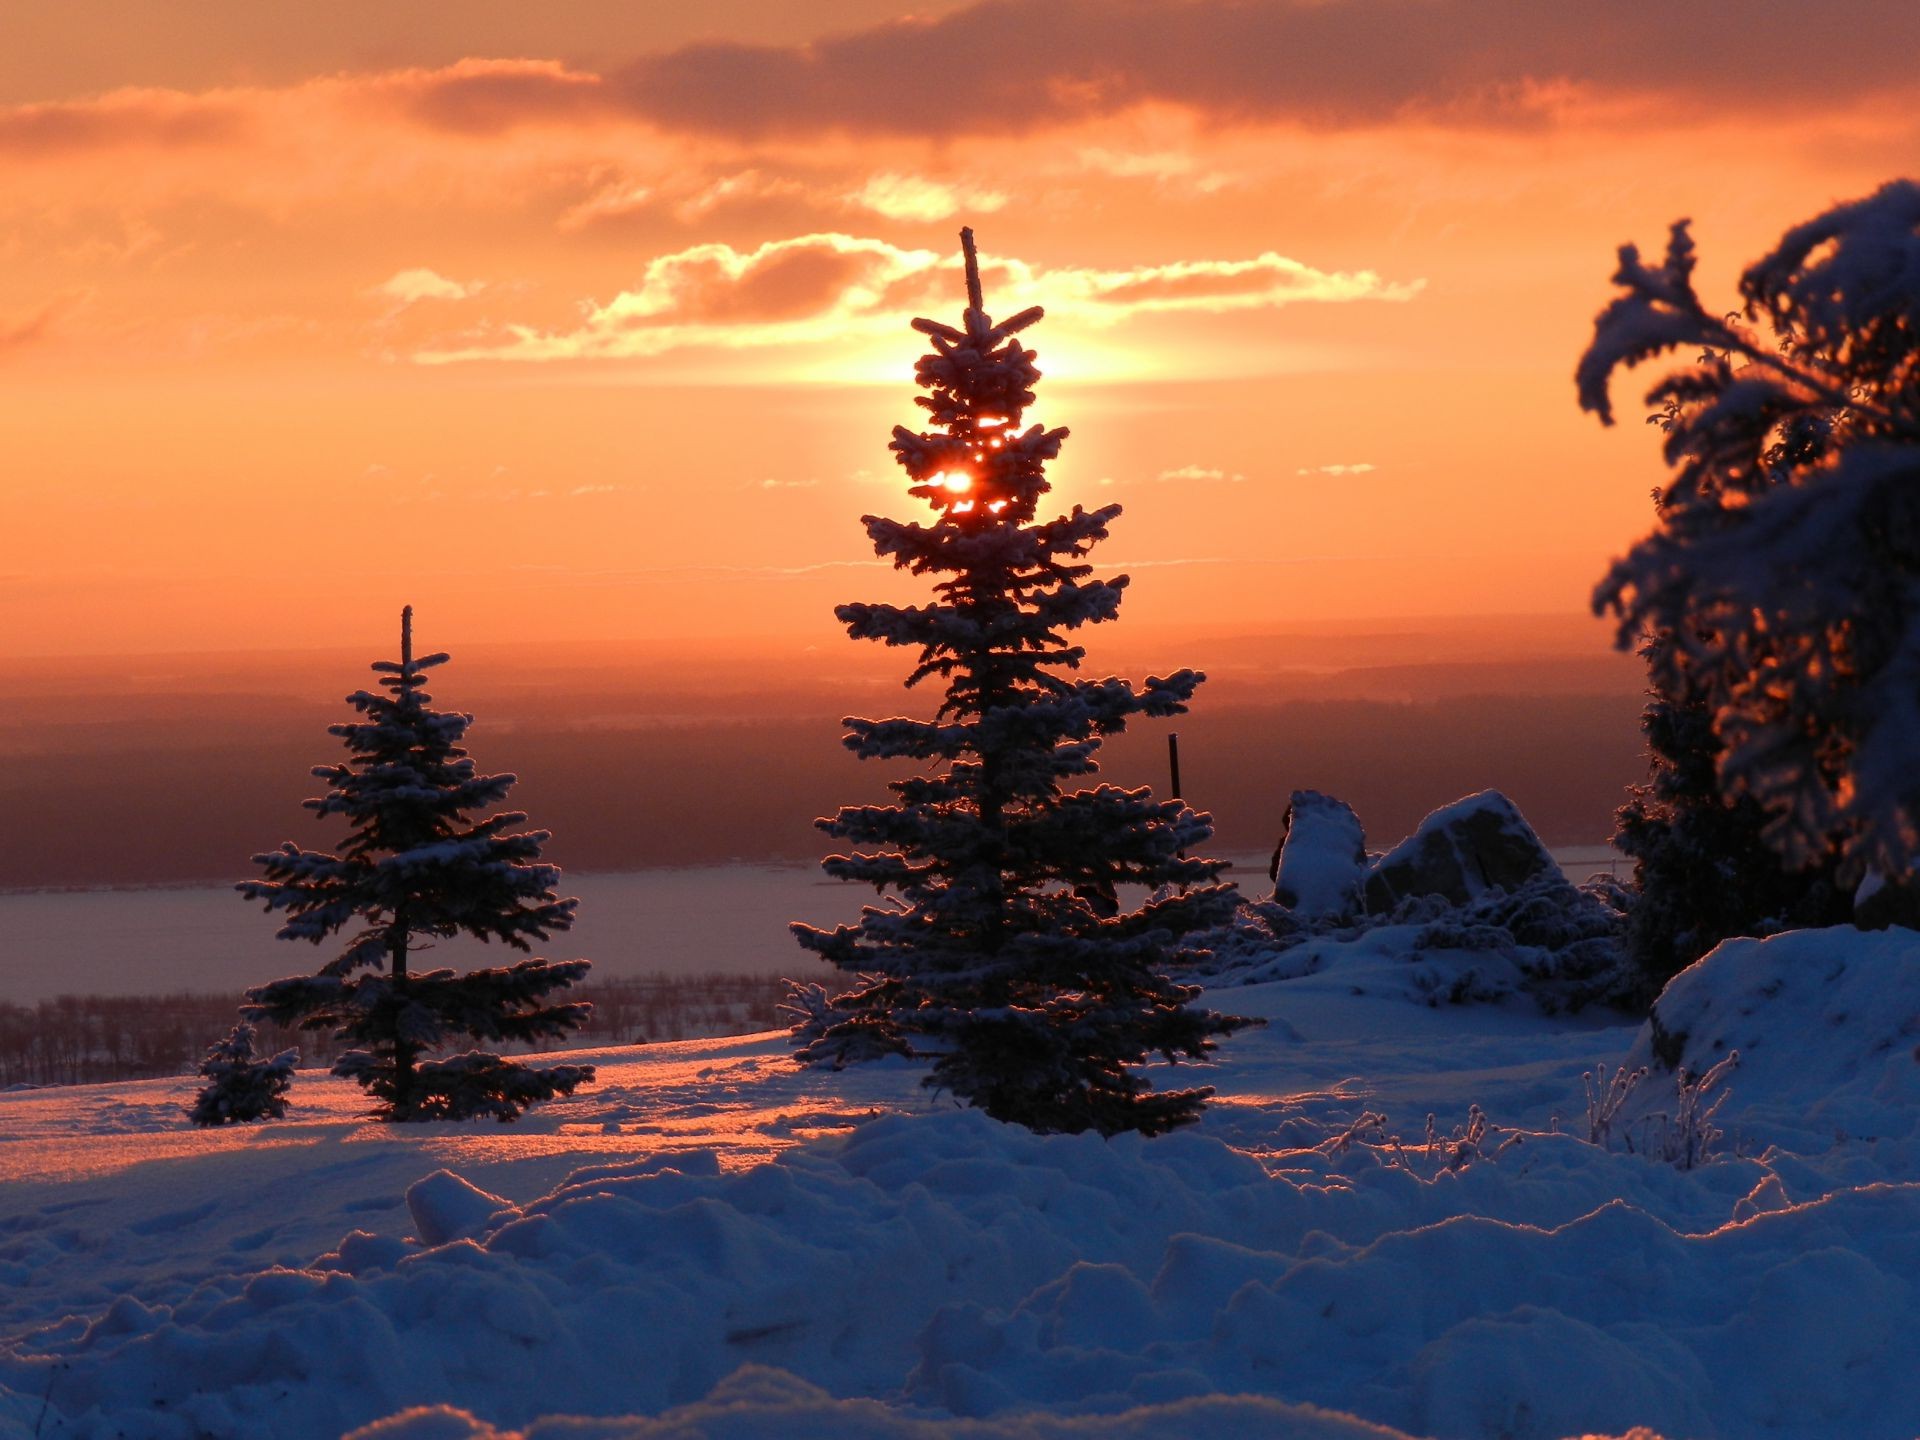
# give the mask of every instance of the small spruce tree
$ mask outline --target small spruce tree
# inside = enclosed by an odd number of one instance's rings
[[[968,305],[960,328],[920,318],[912,323],[932,344],[916,370],[930,429],[895,428],[891,449],[935,517],[930,524],[864,517],[875,552],[914,574],[938,577],[931,605],[849,604],[835,610],[851,636],[919,650],[907,686],[938,678],[946,692],[933,720],[848,718],[846,743],[859,757],[918,761],[924,773],[890,783],[899,804],[846,807],[818,824],[831,835],[864,848],[825,860],[829,875],[874,886],[889,902],[832,931],[794,925],[800,943],[857,977],[853,987],[801,1026],[802,1062],[844,1061],[889,1052],[933,1055],[928,1080],[994,1116],[1042,1131],[1161,1132],[1196,1118],[1211,1089],[1152,1090],[1137,1068],[1151,1057],[1198,1059],[1244,1021],[1193,1007],[1198,988],[1175,983],[1164,973],[1177,937],[1227,919],[1235,892],[1216,881],[1224,863],[1187,856],[1212,833],[1210,817],[1135,789],[1066,787],[1097,771],[1096,750],[1134,716],[1178,715],[1203,677],[1190,669],[1145,683],[1068,678],[1085,656],[1066,633],[1115,617],[1127,578],[1094,579],[1082,558],[1106,533],[1120,506],[1034,519],[1066,430],[1020,426],[1040,373],[1017,336],[1043,316],[1037,306],[996,324],[985,313],[971,230],[962,230]],[[1121,885],[1153,892],[1138,908],[1122,909]]]
[[[267,877],[238,884],[242,894],[288,916],[278,937],[320,943],[359,920],[340,953],[315,975],[284,979],[250,991],[247,1015],[305,1029],[330,1029],[354,1047],[336,1059],[332,1073],[352,1078],[379,1100],[378,1116],[396,1121],[490,1117],[510,1121],[530,1104],[568,1093],[594,1076],[590,1065],[524,1065],[481,1052],[430,1058],[452,1036],[525,1042],[562,1038],[585,1021],[589,1005],[546,1001],[584,976],[590,962],[529,959],[501,969],[414,971],[410,957],[422,941],[462,934],[524,950],[571,926],[577,900],[556,897],[559,868],[539,861],[549,831],[510,832],[526,815],[509,811],[472,821],[468,813],[500,803],[518,777],[478,775],[461,742],[473,717],[429,708],[426,673],[449,659],[444,653],[413,657],[410,606],[402,614],[401,660],[375,662],[383,694],[361,690],[346,698],[361,718],[328,727],[351,754],[347,762],[313,769],[331,788],[303,804],[321,817],[344,816],[350,832],[339,854],[302,849],[290,842],[254,858]]]
[[[196,1125],[211,1126],[283,1118],[288,1108],[287,1095],[299,1057],[299,1050],[290,1048],[262,1060],[254,1051],[255,1027],[243,1020],[222,1040],[209,1046],[198,1072],[207,1081],[189,1112],[189,1120]]]

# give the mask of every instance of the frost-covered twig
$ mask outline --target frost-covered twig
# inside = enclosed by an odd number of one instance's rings
[[[1465,1125],[1455,1127],[1450,1134],[1441,1135],[1435,1115],[1427,1114],[1423,1144],[1416,1150],[1428,1168],[1416,1165],[1400,1136],[1386,1131],[1387,1115],[1366,1110],[1342,1131],[1313,1148],[1329,1157],[1345,1154],[1356,1145],[1369,1146],[1384,1152],[1381,1162],[1389,1168],[1399,1168],[1422,1183],[1432,1183],[1441,1174],[1463,1170],[1476,1160],[1493,1158],[1520,1141],[1519,1131],[1513,1132],[1495,1148],[1487,1148],[1493,1128],[1484,1110],[1477,1104],[1471,1104]]]
[[[1398,1137],[1388,1137],[1384,1128],[1388,1117],[1383,1113],[1364,1111],[1342,1132],[1313,1148],[1329,1155],[1345,1154],[1357,1141],[1398,1146]]]
[[[1611,1080],[1607,1080],[1605,1066],[1601,1064],[1581,1075],[1585,1092],[1589,1142],[1609,1150],[1613,1126],[1623,1106],[1647,1075],[1645,1066],[1630,1072],[1623,1065],[1616,1068]]]
[[[1722,1137],[1722,1132],[1711,1123],[1731,1093],[1730,1089],[1723,1088],[1708,1103],[1707,1096],[1739,1064],[1739,1052],[1735,1049],[1696,1079],[1691,1079],[1683,1067],[1677,1074],[1678,1103],[1675,1121],[1668,1134],[1666,1158],[1682,1170],[1689,1170],[1706,1158],[1713,1144]]]
[[[1739,1064],[1740,1054],[1736,1049],[1696,1078],[1683,1067],[1676,1072],[1677,1102],[1673,1115],[1663,1112],[1646,1116],[1641,1123],[1645,1149],[1682,1170],[1691,1170],[1708,1159],[1714,1146],[1724,1135],[1712,1122],[1732,1092],[1721,1083]],[[1652,1128],[1658,1124],[1657,1141]]]

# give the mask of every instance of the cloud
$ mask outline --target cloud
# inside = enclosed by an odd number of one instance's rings
[[[0,317],[0,357],[29,347],[46,339],[65,317],[79,308],[91,297],[92,291],[75,288],[54,297],[17,319]]]
[[[1377,467],[1369,462],[1328,464],[1315,467],[1303,467],[1296,470],[1296,476],[1309,476],[1319,474],[1334,476],[1361,475],[1374,472]]]
[[[378,76],[378,90],[406,113],[426,125],[471,135],[492,135],[524,124],[574,120],[608,108],[602,77],[547,60],[475,58],[440,68],[391,71]]]
[[[655,187],[639,181],[624,180],[603,187],[562,213],[557,223],[562,231],[576,231],[607,222],[625,221],[647,213],[656,203]]]
[[[509,324],[496,333],[425,348],[413,357],[424,363],[487,360],[537,361],[649,357],[688,347],[735,348],[845,342],[896,331],[902,313],[948,303],[955,288],[949,253],[897,247],[884,240],[819,232],[740,251],[722,242],[698,245],[649,261],[639,286],[602,304],[586,304],[581,323],[568,331]],[[1044,297],[1048,304],[1093,324],[1112,324],[1141,313],[1217,313],[1307,302],[1406,301],[1418,294],[1424,281],[1387,282],[1372,271],[1326,272],[1270,252],[1245,261],[1189,261],[1119,270],[1037,266],[1015,259],[992,259],[983,269],[990,294]]]
[[[1226,481],[1234,483],[1245,482],[1245,474],[1227,472],[1217,468],[1210,468],[1190,464],[1176,469],[1164,470],[1155,477],[1156,482],[1211,482]]]
[[[131,87],[85,99],[0,107],[0,155],[59,156],[83,150],[203,148],[242,138],[291,140],[326,132],[298,110],[310,101],[355,121],[399,118],[421,129],[470,141],[541,126],[638,141],[688,135],[785,142],[796,136],[1014,136],[1167,106],[1227,125],[1281,123],[1319,128],[1374,127],[1413,116],[1458,129],[1542,125],[1589,103],[1651,105],[1687,115],[1722,119],[1728,104],[1799,112],[1914,91],[1920,7],[1891,0],[1620,0],[1578,5],[1539,0],[986,0],[932,19],[906,18],[797,45],[699,42],[592,71],[556,59],[473,57],[442,66],[322,73],[290,84],[187,91]],[[892,219],[941,219],[998,194],[889,172],[853,192],[855,204]],[[1175,149],[1134,157],[1095,148],[1078,151],[1085,165],[1117,175],[1182,176],[1201,189],[1231,181],[1183,162]],[[964,86],[929,79],[965,73]]]
[[[1728,95],[1829,106],[1835,96],[1912,88],[1912,56],[1920,47],[1920,8],[1877,0],[1826,0],[1817,9],[1800,0],[1619,0],[1577,7],[1531,0],[1319,0],[1315,3],[1250,3],[1246,0],[991,0],[934,20],[906,19],[800,46],[702,43],[642,59],[607,79],[622,105],[662,125],[733,136],[811,130],[918,135],[1015,134],[1152,104],[1174,104],[1231,120],[1287,120],[1316,125],[1370,125],[1415,111],[1463,125],[1537,123],[1574,95],[1596,90],[1707,105]],[[930,76],[965,74],[965,86],[929,83]]]
[[[76,151],[133,148],[159,149],[208,146],[232,140],[248,127],[246,108],[236,97],[217,92],[201,95],[158,89],[124,89],[86,100],[0,107],[0,153],[24,158],[61,156]]]
[[[465,283],[452,280],[428,268],[420,267],[400,271],[381,284],[370,288],[368,294],[388,298],[402,307],[424,300],[456,301],[464,299],[484,288],[480,282]]]
[[[884,173],[871,176],[859,190],[845,197],[850,204],[889,219],[901,221],[938,222],[960,213],[989,213],[1001,209],[1008,201],[1006,194],[961,184],[951,184],[913,175]]]
[[[1243,473],[1227,471],[1219,468],[1189,464],[1176,468],[1163,470],[1151,477],[1151,483],[1244,483],[1247,477]],[[1111,487],[1129,482],[1106,475],[1099,478],[1095,483],[1102,487]]]

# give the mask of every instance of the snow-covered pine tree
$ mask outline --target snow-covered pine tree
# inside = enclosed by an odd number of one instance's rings
[[[1638,999],[1649,1006],[1668,980],[1728,937],[1769,935],[1784,929],[1848,923],[1853,911],[1850,893],[1836,881],[1837,856],[1831,854],[1804,869],[1791,869],[1763,839],[1767,815],[1752,794],[1725,794],[1716,767],[1723,748],[1713,730],[1711,712],[1696,698],[1661,690],[1658,678],[1668,672],[1649,652],[1665,642],[1656,639],[1644,647],[1655,681],[1641,719],[1649,757],[1649,781],[1634,788],[1618,813],[1614,846],[1634,860],[1636,899],[1626,918],[1625,946],[1638,974]]]
[[[1648,395],[1668,420],[1665,453],[1674,475],[1661,494],[1658,528],[1617,562],[1595,593],[1595,608],[1615,613],[1622,647],[1664,636],[1649,654],[1656,690],[1698,701],[1710,718],[1722,791],[1752,796],[1767,813],[1766,839],[1791,865],[1821,865],[1837,851],[1849,881],[1868,869],[1904,878],[1920,857],[1920,267],[1920,183],[1901,180],[1795,227],[1740,279],[1743,310],[1724,316],[1703,304],[1693,285],[1694,252],[1686,221],[1674,224],[1663,262],[1649,266],[1632,245],[1622,247],[1615,282],[1624,290],[1601,314],[1576,376],[1582,406],[1610,422],[1612,373],[1679,348],[1698,353]]]
[[[934,1056],[928,1080],[994,1116],[1042,1131],[1161,1132],[1196,1118],[1211,1089],[1153,1090],[1137,1069],[1151,1057],[1198,1059],[1244,1021],[1193,1007],[1198,988],[1175,983],[1164,973],[1176,938],[1229,917],[1235,892],[1216,881],[1224,863],[1187,856],[1211,834],[1211,818],[1138,790],[1065,788],[1097,770],[1096,750],[1134,716],[1178,715],[1203,677],[1190,669],[1145,683],[1069,678],[1085,655],[1066,633],[1115,617],[1127,578],[1094,579],[1082,558],[1106,533],[1120,506],[1034,519],[1066,430],[1021,425],[1040,373],[1017,336],[1043,316],[1037,306],[996,324],[986,316],[971,230],[962,230],[968,305],[960,328],[916,318],[933,349],[915,367],[930,430],[894,429],[891,449],[935,517],[931,524],[863,517],[876,552],[912,574],[938,577],[930,605],[845,604],[835,610],[852,637],[919,649],[907,686],[935,678],[946,688],[934,719],[847,719],[846,745],[862,758],[917,761],[923,773],[890,783],[899,804],[846,807],[818,824],[831,835],[864,848],[825,860],[829,875],[874,886],[888,902],[831,931],[795,924],[800,943],[858,978],[812,1025],[803,1063],[901,1051]],[[1123,911],[1120,886],[1143,886],[1153,898]]]
[[[328,727],[350,753],[349,761],[312,770],[331,787],[304,805],[321,817],[344,816],[350,833],[338,854],[299,848],[291,842],[254,858],[267,877],[238,884],[242,894],[288,916],[278,937],[320,943],[357,920],[363,925],[316,975],[284,979],[250,991],[245,1014],[307,1029],[329,1029],[356,1047],[337,1058],[332,1072],[358,1081],[381,1103],[376,1113],[386,1120],[514,1118],[530,1104],[570,1092],[594,1077],[590,1065],[525,1065],[480,1052],[430,1058],[450,1037],[527,1042],[562,1038],[585,1021],[585,1003],[548,1003],[547,997],[582,978],[590,962],[529,959],[501,969],[413,971],[409,961],[421,941],[464,934],[523,950],[571,926],[577,900],[556,897],[559,868],[539,861],[550,831],[509,832],[527,816],[510,810],[472,821],[468,814],[504,800],[516,775],[479,776],[461,743],[473,717],[430,708],[426,672],[446,662],[447,654],[412,655],[411,606],[402,613],[401,660],[375,662],[383,694],[362,690],[346,697],[361,718]]]
[[[254,1051],[255,1027],[241,1020],[222,1041],[210,1045],[198,1072],[208,1082],[199,1092],[188,1116],[193,1125],[210,1126],[283,1118],[288,1108],[287,1095],[299,1057],[298,1049],[288,1048],[262,1060]]]

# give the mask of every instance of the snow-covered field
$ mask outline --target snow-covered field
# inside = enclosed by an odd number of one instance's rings
[[[797,1071],[777,1034],[598,1053],[600,1083],[513,1126],[370,1125],[346,1083],[304,1072],[287,1121],[206,1134],[182,1123],[187,1081],[0,1094],[0,1434],[45,1437],[331,1437],[360,1426],[416,1440],[529,1432],[545,1436],[1301,1436],[1561,1437],[1648,1427],[1667,1437],[1908,1437],[1920,1429],[1920,1063],[1920,936],[1846,931],[1732,943],[1669,992],[1691,1065],[1740,1047],[1718,1157],[1690,1171],[1623,1147],[1635,1110],[1671,1109],[1672,1079],[1649,1078],[1616,1122],[1611,1149],[1589,1143],[1582,1071],[1650,1057],[1653,1035],[1590,1016],[1543,1018],[1516,1005],[1430,1008],[1408,1002],[1377,937],[1298,979],[1215,991],[1213,1003],[1272,1021],[1229,1042],[1209,1077],[1221,1094],[1199,1127],[1158,1140],[1036,1137],[928,1096],[900,1061],[837,1074]],[[1457,1143],[1476,1105],[1491,1125],[1472,1147]]]

